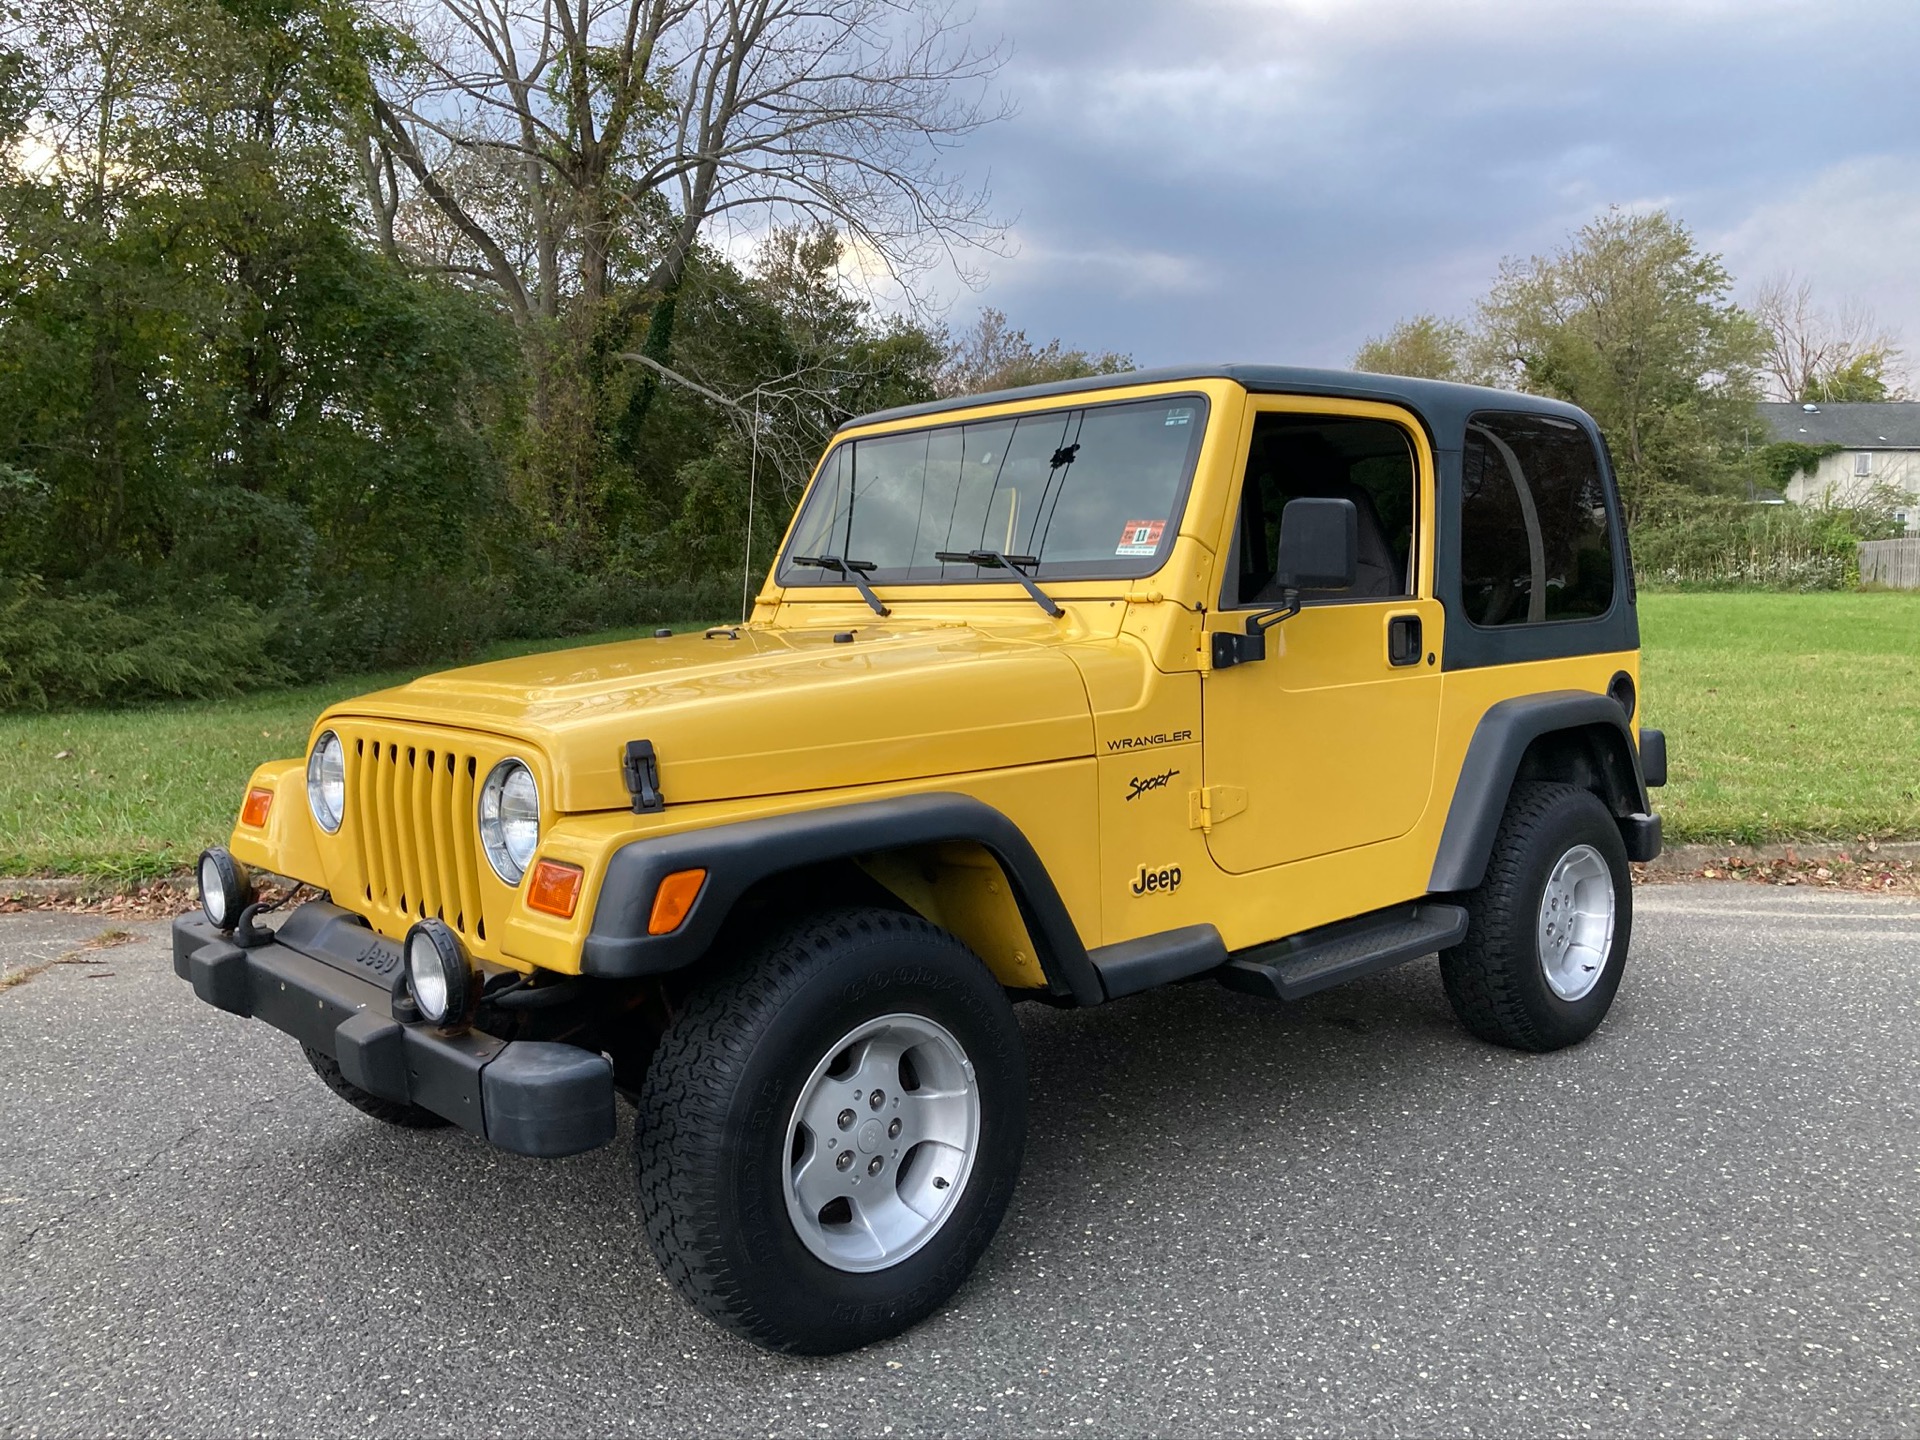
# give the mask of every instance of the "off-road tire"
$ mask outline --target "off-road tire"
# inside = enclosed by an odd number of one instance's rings
[[[938,1308],[957,1289],[992,1239],[1015,1188],[1026,1132],[1026,1064],[1020,1032],[1007,997],[980,959],[954,936],[919,917],[876,908],[848,908],[815,915],[765,938],[686,1001],[655,1051],[641,1088],[635,1128],[639,1196],[650,1246],[665,1275],[685,1299],[717,1324],[767,1349],[824,1355],[850,1350],[900,1332]],[[826,1264],[803,1244],[785,1205],[788,1127],[807,1076],[837,1039],[871,1018],[902,1012],[923,1016],[946,1028],[966,1052],[980,1096],[980,1129],[971,1169],[943,1225],[913,1253],[886,1269],[855,1273]]]
[[[421,1106],[391,1101],[368,1092],[346,1080],[336,1059],[315,1048],[303,1046],[305,1056],[315,1072],[327,1087],[358,1110],[376,1119],[402,1128],[421,1129],[438,1128],[451,1122]]]
[[[1464,898],[1470,921],[1463,941],[1439,957],[1445,989],[1456,1016],[1471,1033],[1489,1042],[1524,1051],[1546,1052],[1574,1044],[1590,1036],[1607,1014],[1620,983],[1631,933],[1631,878],[1624,846],[1612,814],[1594,793],[1569,784],[1526,782],[1513,786],[1481,885]],[[1543,894],[1557,862],[1577,845],[1591,845],[1605,861],[1614,887],[1615,917],[1611,944],[1598,982],[1579,1000],[1565,1001],[1550,988],[1543,968],[1537,931]]]

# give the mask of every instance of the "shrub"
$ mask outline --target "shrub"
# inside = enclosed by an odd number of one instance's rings
[[[161,603],[121,609],[110,595],[53,596],[32,578],[0,582],[0,709],[35,709],[59,706],[222,695],[285,682],[290,672],[271,649],[272,623],[260,610],[225,596],[206,596],[189,611]]]
[[[1845,590],[1858,586],[1858,542],[1894,533],[1890,509],[1878,499],[1856,509],[1751,504],[1723,497],[1669,496],[1657,511],[1643,516],[1632,532],[1632,546],[1637,578],[1645,585],[1687,589]]]

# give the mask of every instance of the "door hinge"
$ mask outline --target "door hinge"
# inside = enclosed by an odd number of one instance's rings
[[[1248,792],[1242,787],[1226,785],[1215,785],[1189,792],[1189,827],[1209,831],[1214,826],[1246,810],[1248,803]]]

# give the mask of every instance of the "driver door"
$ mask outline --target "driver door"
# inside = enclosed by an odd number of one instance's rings
[[[1423,429],[1407,413],[1387,404],[1264,396],[1251,403],[1242,440],[1242,486],[1220,552],[1229,556],[1219,609],[1208,617],[1209,630],[1243,631],[1248,615],[1283,603],[1272,574],[1282,510],[1289,499],[1313,497],[1350,499],[1359,515],[1357,584],[1345,592],[1303,592],[1300,612],[1266,631],[1266,658],[1207,673],[1203,690],[1203,767],[1209,852],[1222,870],[1242,874],[1407,835],[1425,812],[1431,790],[1441,690],[1439,663],[1444,615],[1433,595],[1434,465]]]

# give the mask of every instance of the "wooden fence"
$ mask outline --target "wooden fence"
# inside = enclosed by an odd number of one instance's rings
[[[1861,582],[1905,589],[1920,589],[1920,537],[1863,542],[1857,547]]]

